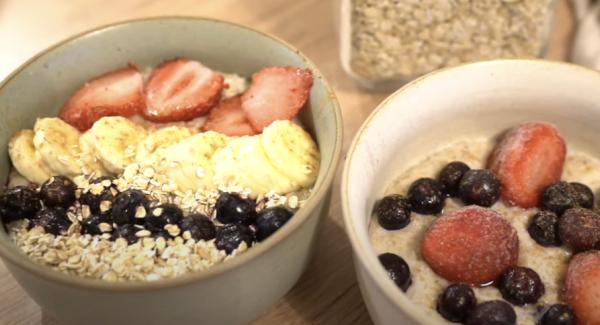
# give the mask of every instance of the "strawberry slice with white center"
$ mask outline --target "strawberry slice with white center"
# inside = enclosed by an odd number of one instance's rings
[[[219,101],[224,84],[224,77],[196,61],[180,58],[165,62],[158,66],[151,75],[145,90],[146,96],[146,106],[142,113],[146,119],[156,122],[163,122],[186,121],[204,115]]]
[[[89,130],[95,121],[105,116],[122,116],[127,117],[139,113],[145,105],[143,93],[143,79],[141,74],[135,66],[131,65],[128,67],[106,73],[87,82],[83,85],[74,93],[63,107],[58,116],[81,131]]]
[[[241,107],[241,96],[236,96],[222,101],[210,111],[206,122],[203,126],[203,131],[215,131],[230,136],[235,136],[254,135],[256,133],[250,125],[245,113]]]
[[[242,96],[242,109],[244,110],[249,121],[255,131],[260,132],[267,126],[276,120],[291,120],[297,115],[307,100],[313,83],[313,76],[311,70],[287,66],[271,66],[263,69],[253,74],[251,84],[249,88]]]

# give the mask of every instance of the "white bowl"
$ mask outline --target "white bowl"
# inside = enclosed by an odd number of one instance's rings
[[[556,123],[566,139],[569,149],[576,149],[600,158],[598,142],[600,132],[600,73],[574,65],[544,61],[509,60],[483,62],[437,71],[414,81],[399,90],[381,103],[360,128],[348,153],[342,180],[342,203],[347,233],[353,247],[356,272],[364,299],[375,324],[435,324],[440,320],[428,316],[425,307],[413,303],[394,285],[379,262],[368,237],[368,228],[373,205],[397,173],[424,157],[433,149],[457,136],[465,137],[486,135],[492,137],[523,121],[541,120]]]

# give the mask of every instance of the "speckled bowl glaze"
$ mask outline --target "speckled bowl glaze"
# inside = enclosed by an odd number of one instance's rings
[[[315,65],[293,47],[269,35],[230,23],[208,19],[187,17],[160,17],[120,23],[104,27],[76,36],[46,50],[20,67],[0,85],[0,149],[0,180],[5,182],[10,164],[6,148],[10,136],[19,129],[31,127],[37,117],[54,116],[71,93],[89,78],[132,62],[141,67],[151,66],[175,57],[195,58],[215,69],[247,76],[265,66],[284,64],[310,68],[316,76],[308,104],[299,118],[313,134],[321,150],[321,168],[310,199],[285,226],[264,242],[238,257],[203,272],[191,273],[177,278],[152,282],[111,283],[69,276],[33,263],[12,244],[4,231],[0,231],[0,255],[13,276],[35,301],[64,324],[240,324],[249,322],[266,310],[295,284],[308,262],[312,245],[320,218],[327,213],[334,171],[340,156],[342,136],[342,120],[337,100]]]
[[[362,294],[374,322],[378,324],[437,324],[440,319],[430,319],[422,306],[414,304],[390,279],[378,260],[370,240],[368,230],[373,205],[398,172],[430,154],[431,150],[458,137],[492,137],[513,126],[526,121],[542,120],[555,123],[566,138],[570,148],[599,157],[598,138],[600,127],[600,73],[575,65],[545,61],[510,60],[482,62],[433,72],[408,84],[383,101],[360,128],[348,152],[342,178],[342,204],[346,229],[354,251],[354,263]]]

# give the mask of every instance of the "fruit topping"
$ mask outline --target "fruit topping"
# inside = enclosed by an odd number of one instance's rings
[[[573,207],[579,206],[578,201],[582,194],[585,195],[585,193],[576,192],[576,189],[571,184],[564,181],[556,181],[545,187],[542,193],[540,204],[541,208],[547,210],[554,212],[560,216],[566,210]]]
[[[385,197],[376,203],[374,210],[374,213],[380,225],[387,230],[395,230],[402,229],[410,223],[411,217],[411,208],[408,199],[400,195],[393,194]]]
[[[145,106],[143,92],[143,79],[141,74],[135,66],[129,66],[129,67],[109,72],[93,79],[87,82],[74,93],[63,107],[59,115],[59,117],[81,131],[84,131],[90,128],[94,122],[104,116],[131,116],[140,112]]]
[[[471,287],[465,284],[450,284],[439,297],[437,303],[437,311],[446,319],[452,322],[464,322],[471,311],[475,308],[477,301],[474,293]]]
[[[527,228],[529,235],[539,244],[543,246],[561,246],[561,241],[559,235],[559,218],[554,212],[548,211],[538,211],[532,218]]]
[[[205,114],[219,101],[224,79],[222,75],[211,70],[197,61],[180,58],[161,63],[152,73],[145,88],[146,107],[142,110],[144,117],[151,121],[160,122],[187,121]]]
[[[227,254],[231,254],[235,250],[236,250],[243,241],[249,248],[254,240],[254,235],[251,229],[245,225],[237,224],[229,224],[217,229],[216,233],[215,246],[220,250],[224,250]]]
[[[238,224],[249,225],[255,222],[256,218],[256,205],[253,199],[244,199],[237,194],[222,192],[215,206],[216,212],[216,219],[224,224]]]
[[[297,115],[307,100],[313,83],[313,76],[311,70],[287,66],[274,66],[267,67],[253,74],[251,84],[247,90],[242,96],[242,107],[251,125],[256,132],[260,132],[267,126],[276,120],[291,120]]]
[[[237,136],[252,135],[256,134],[249,122],[244,111],[241,106],[241,96],[236,96],[222,101],[210,111],[206,122],[203,126],[203,131],[215,131],[230,136]]]
[[[81,230],[83,234],[98,235],[108,232],[112,232],[112,221],[109,215],[91,215],[81,221]]]
[[[597,298],[600,291],[600,251],[595,251],[576,254],[571,260],[568,267],[565,282],[565,294],[566,302],[573,310],[577,320],[577,324],[600,324],[600,299]]]
[[[498,281],[498,287],[504,299],[512,303],[512,304],[521,306],[530,303],[536,303],[541,296],[545,293],[545,287],[537,273],[532,269],[525,267],[511,267],[502,274]]]
[[[572,308],[567,305],[563,304],[555,304],[549,307],[548,307],[539,320],[537,325],[576,325],[576,319],[574,314]]]
[[[40,199],[37,193],[31,189],[25,186],[15,186],[17,187],[10,188],[4,191],[0,196],[0,215],[5,224],[14,221],[22,219],[32,219],[41,208],[41,204]]]
[[[430,214],[439,214],[443,209],[445,201],[445,195],[443,194],[441,185],[437,180],[430,178],[420,178],[411,184],[408,191],[408,199],[414,212],[427,215]]]
[[[594,206],[594,195],[591,189],[586,185],[581,183],[575,182],[569,183],[573,189],[574,194],[574,198],[577,205],[584,208],[592,209]]]
[[[501,300],[491,300],[493,301],[488,301],[478,304],[468,317],[465,324],[468,325],[512,325],[516,324],[516,313],[511,305]]]
[[[46,232],[54,235],[58,235],[66,232],[71,224],[72,223],[69,219],[65,210],[61,207],[53,207],[49,208],[44,208],[37,212],[35,216],[32,220],[32,224],[35,226],[39,226],[43,227]]]
[[[195,240],[210,240],[215,238],[216,228],[213,222],[207,217],[201,214],[192,214],[180,220],[179,226],[183,234],[189,230],[191,237]]]
[[[66,208],[73,204],[76,199],[75,191],[77,187],[68,177],[62,176],[53,176],[41,186],[40,193],[41,198],[46,206],[58,206]]]
[[[442,187],[443,192],[447,195],[451,197],[457,197],[459,193],[459,185],[462,178],[465,173],[470,170],[469,166],[463,162],[457,161],[453,161],[446,165],[440,172],[438,176],[438,180]]]
[[[112,234],[112,240],[115,240],[119,238],[122,238],[126,240],[129,245],[133,244],[137,242],[139,238],[136,234],[140,229],[139,229],[134,226],[130,224],[123,224],[115,228]]]
[[[561,241],[575,252],[577,252],[600,248],[600,216],[596,213],[594,211],[582,208],[573,208],[565,211],[559,222],[559,234]]]
[[[81,134],[76,128],[58,118],[40,118],[35,121],[34,130],[33,144],[35,148],[35,156],[39,158],[41,162],[51,170],[53,175],[62,175],[70,177],[74,177],[83,174],[82,163],[79,158],[81,154],[79,147],[79,142]]]
[[[467,205],[473,204],[486,207],[490,207],[492,205],[499,199],[501,191],[501,184],[495,175],[490,170],[477,169],[479,170],[470,170],[465,173],[460,182],[459,187],[459,196],[463,202]]]
[[[534,207],[539,204],[541,193],[546,186],[560,178],[565,160],[566,150],[565,142],[559,131],[554,125],[543,122],[529,122],[515,128],[508,132],[496,146],[488,162],[489,168],[496,174],[502,185],[502,198],[507,204],[528,208]]]
[[[483,285],[495,280],[510,267],[515,265],[518,259],[519,242],[516,231],[502,216],[493,210],[476,206],[468,206],[443,215],[434,221],[425,234],[421,244],[421,254],[432,270],[450,282],[462,282],[473,285]]]
[[[387,272],[391,280],[401,289],[406,292],[412,283],[410,269],[408,265],[403,258],[395,254],[391,253],[385,253],[378,256],[379,261]]]
[[[82,210],[89,209],[89,212],[93,214],[104,215],[109,215],[112,209],[112,205],[116,195],[118,192],[112,182],[114,178],[107,176],[101,176],[103,177],[96,178],[90,181],[90,188],[81,194],[79,200],[82,206]],[[83,212],[85,218],[88,214]]]
[[[52,174],[52,172],[49,168],[36,153],[36,150],[33,143],[34,135],[35,134],[33,130],[25,129],[27,130],[21,130],[14,134],[11,138],[8,145],[8,151],[13,167],[28,180],[35,183],[40,184],[49,179]]]
[[[129,189],[117,195],[112,206],[111,216],[114,223],[118,225],[131,224],[137,223],[141,224],[147,216],[149,209],[149,202],[145,195],[142,191],[134,189]]]
[[[165,226],[169,224],[173,225],[177,225],[182,220],[183,216],[183,212],[177,205],[173,204],[163,204],[152,208],[151,207],[149,214],[148,213],[144,219],[145,221],[145,228],[153,232],[163,230]]]
[[[258,241],[262,241],[270,236],[279,229],[292,218],[293,212],[283,207],[270,207],[272,208],[267,208],[258,213],[256,220],[256,238]]]

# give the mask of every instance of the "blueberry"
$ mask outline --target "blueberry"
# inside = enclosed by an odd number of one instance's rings
[[[109,216],[103,215],[91,215],[81,221],[81,231],[83,234],[98,235],[103,233],[99,225],[102,223],[109,225],[113,224]]]
[[[154,232],[155,231],[162,230],[168,224],[178,224],[183,217],[183,212],[177,205],[173,204],[163,204],[150,209],[150,213],[146,216],[145,221],[145,227],[149,230]]]
[[[61,207],[49,207],[42,209],[37,213],[32,221],[33,225],[43,227],[46,232],[54,235],[58,235],[67,231],[71,223],[68,217],[65,209]]]
[[[437,214],[441,212],[444,206],[444,195],[439,182],[431,178],[420,178],[411,184],[408,191],[408,198],[413,211],[422,214]]]
[[[139,238],[135,235],[140,229],[139,229],[134,226],[130,224],[124,224],[119,226],[115,229],[114,230],[112,234],[112,240],[115,240],[119,238],[124,238],[130,245],[135,243],[137,242]]]
[[[516,324],[516,313],[510,304],[500,300],[493,300],[478,304],[468,317],[465,324],[468,325],[512,325]]]
[[[258,215],[256,222],[256,237],[258,241],[262,241],[270,236],[284,225],[293,216],[293,212],[285,208],[281,207],[273,207],[262,210]]]
[[[527,228],[529,235],[539,244],[543,246],[561,246],[561,241],[559,237],[559,218],[554,212],[548,211],[540,211],[534,215]]]
[[[445,166],[440,172],[438,176],[438,180],[442,187],[443,192],[448,196],[453,197],[457,197],[459,193],[459,185],[462,178],[465,173],[470,170],[469,166],[463,162],[457,161],[453,161]]]
[[[251,229],[244,225],[233,224],[229,224],[217,229],[216,233],[215,246],[220,250],[224,250],[227,254],[231,254],[242,242],[246,243],[249,248],[254,240],[254,235]]]
[[[238,224],[249,225],[255,222],[256,216],[256,205],[254,201],[250,199],[244,199],[236,194],[223,192],[217,201],[216,206],[216,217],[222,224]]]
[[[131,189],[120,193],[116,197],[112,206],[111,216],[114,222],[118,225],[129,224],[133,224],[137,222],[142,222],[147,215],[149,210],[149,202],[144,193],[139,190]]]
[[[596,213],[594,211],[582,208],[572,208],[565,211],[559,221],[559,237],[564,244],[575,252],[587,251],[588,250],[600,248],[600,216]]]
[[[576,319],[573,310],[568,305],[562,304],[554,304],[547,309],[540,319],[537,324],[540,325],[576,325]]]
[[[530,303],[536,303],[540,297],[544,294],[545,288],[538,274],[532,269],[525,267],[511,267],[501,275],[498,281],[498,287],[504,299],[515,305],[521,306]]]
[[[446,319],[452,322],[464,322],[468,315],[477,303],[473,290],[467,284],[452,284],[445,289],[443,293],[439,297],[437,303],[437,311]]]
[[[489,207],[495,203],[499,199],[501,192],[501,184],[497,177],[490,170],[477,169],[475,170],[470,170],[465,173],[459,184],[459,197],[467,205],[473,204],[485,207]]]
[[[59,206],[65,208],[67,208],[73,204],[76,199],[75,192],[77,188],[75,184],[68,177],[62,176],[53,176],[41,186],[40,193],[41,198],[46,206]]]
[[[385,197],[376,203],[374,210],[374,213],[380,225],[387,230],[396,230],[404,228],[409,224],[411,219],[411,208],[408,199],[400,195],[393,194]]]
[[[391,253],[385,253],[378,256],[380,262],[384,268],[387,272],[389,277],[394,281],[397,286],[405,292],[406,292],[412,283],[410,269],[408,265],[403,258],[395,254]]]
[[[559,216],[563,214],[563,212],[578,205],[577,200],[579,196],[572,185],[564,181],[556,181],[545,187],[541,195],[540,204],[542,209],[554,212]]]
[[[33,190],[25,186],[17,186],[6,190],[6,191],[0,195],[0,215],[5,224],[14,221],[22,219],[32,219],[41,208],[42,206],[38,194]]]
[[[115,186],[112,184],[113,178],[108,176],[103,176],[90,181],[90,188],[80,195],[79,201],[82,205],[86,205],[89,209],[91,214],[110,215],[115,198],[115,196],[118,192]]]
[[[210,240],[214,238],[216,233],[216,228],[213,222],[207,217],[201,214],[192,214],[182,219],[179,224],[182,233],[186,231],[189,231],[193,239],[198,240]]]
[[[572,188],[575,201],[578,206],[589,209],[592,209],[594,205],[594,195],[591,189],[587,186],[581,183],[575,182],[570,183]]]

